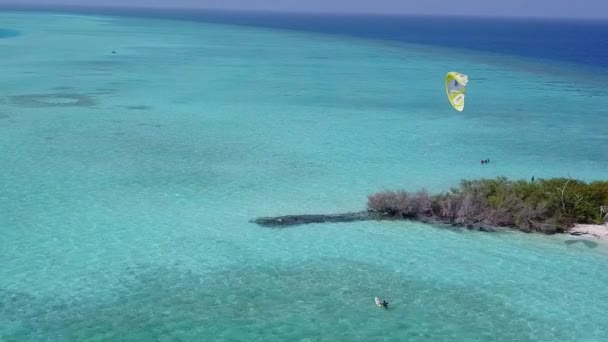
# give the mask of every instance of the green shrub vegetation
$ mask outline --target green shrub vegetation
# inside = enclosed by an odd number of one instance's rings
[[[485,227],[509,227],[528,232],[535,231],[549,233],[564,232],[576,224],[599,224],[608,219],[608,181],[596,181],[589,183],[567,178],[540,179],[535,181],[519,180],[515,181],[502,177],[492,179],[468,180],[461,181],[460,186],[444,193],[430,194],[424,190],[413,193],[405,191],[385,191],[368,196],[368,211],[393,218],[429,220],[462,225],[473,225]]]

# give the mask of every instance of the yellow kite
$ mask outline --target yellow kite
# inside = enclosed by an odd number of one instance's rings
[[[468,76],[457,72],[448,72],[445,79],[446,89],[447,94],[450,104],[458,111],[463,111],[464,107],[465,99],[466,86],[468,82]]]

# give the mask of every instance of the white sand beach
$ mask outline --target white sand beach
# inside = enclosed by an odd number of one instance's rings
[[[572,228],[569,232],[569,234],[578,236],[582,238],[590,238],[595,240],[599,240],[608,241],[608,224],[598,225],[582,224],[578,224]]]

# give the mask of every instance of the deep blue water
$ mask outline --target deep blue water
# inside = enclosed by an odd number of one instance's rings
[[[274,28],[379,39],[422,44],[452,48],[458,48],[550,60],[576,63],[596,67],[608,67],[608,21],[586,21],[547,19],[532,19],[410,16],[311,14],[209,11],[197,10],[123,9],[62,7],[45,9],[52,10],[147,17],[159,17],[176,19]]]

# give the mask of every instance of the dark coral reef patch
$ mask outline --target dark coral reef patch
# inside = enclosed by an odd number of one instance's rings
[[[97,102],[95,98],[91,96],[75,93],[53,93],[49,94],[29,94],[12,96],[9,98],[11,103],[16,106],[33,108],[46,107],[90,107],[96,105]]]

